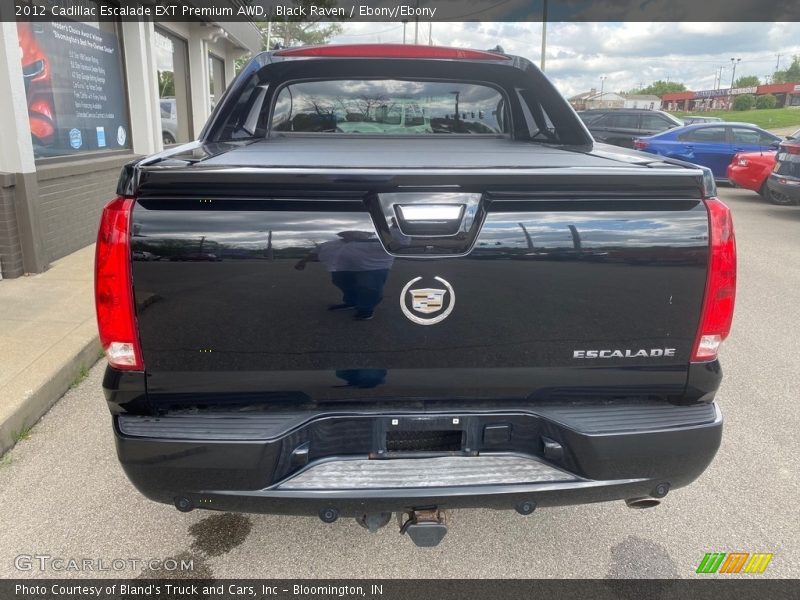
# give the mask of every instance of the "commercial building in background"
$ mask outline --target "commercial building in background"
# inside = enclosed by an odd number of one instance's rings
[[[591,90],[568,98],[568,100],[575,110],[605,109],[616,108],[628,108],[657,110],[661,108],[661,99],[657,96],[651,95],[619,94],[611,92],[598,93],[596,89]]]
[[[734,97],[743,94],[752,94],[756,96],[771,94],[776,97],[776,108],[795,107],[800,109],[800,81],[791,83],[769,84],[739,88],[730,88],[710,90],[677,92],[665,94],[661,98],[665,110],[674,111],[698,111],[731,108]]]
[[[136,22],[13,22],[13,3],[4,3],[0,9],[0,126],[4,136],[0,151],[0,276],[7,278],[45,271],[50,263],[93,242],[102,205],[113,197],[120,167],[136,157],[160,151],[163,146],[195,140],[220,95],[235,76],[235,59],[261,51],[261,33],[252,22],[221,23],[202,21],[171,23]],[[86,0],[93,4],[109,4],[104,0]]]
[[[652,95],[648,95],[626,94],[624,97],[624,108],[638,109],[659,110],[661,107],[661,100],[658,96]]]

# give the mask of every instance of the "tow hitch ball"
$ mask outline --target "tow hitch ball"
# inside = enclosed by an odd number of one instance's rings
[[[437,508],[430,508],[398,513],[398,521],[400,525],[400,534],[408,534],[415,545],[419,547],[433,547],[438,545],[447,533],[446,512]]]

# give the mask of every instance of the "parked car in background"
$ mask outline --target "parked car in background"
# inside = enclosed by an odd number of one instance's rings
[[[705,124],[691,125],[674,129],[652,136],[636,140],[633,147],[638,150],[685,161],[710,168],[716,180],[727,180],[727,168],[736,153],[759,151],[776,151],[781,138],[752,124],[723,122],[719,124]]]
[[[164,146],[175,144],[178,138],[177,103],[175,97],[162,97],[160,100],[161,124],[162,130],[162,140]]]
[[[697,124],[702,123],[711,123],[724,122],[723,119],[717,117],[705,116],[690,115],[688,116],[681,117],[681,119],[685,125]]]
[[[735,154],[727,169],[727,180],[739,187],[757,192],[766,199],[771,199],[766,184],[767,179],[775,166],[775,152],[747,152]]]
[[[800,203],[800,130],[789,139],[780,144],[776,157],[776,163],[773,171],[767,179],[767,185],[770,201],[776,204],[787,205]]]
[[[594,109],[577,112],[597,141],[633,149],[633,143],[636,138],[653,135],[674,128],[680,127],[684,124],[680,120],[666,112],[646,109]]]

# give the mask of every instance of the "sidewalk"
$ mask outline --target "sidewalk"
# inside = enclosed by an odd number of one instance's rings
[[[43,274],[0,281],[0,455],[12,446],[63,394],[75,382],[96,362],[100,354],[99,342],[97,338],[93,299],[93,271],[94,249],[92,245],[54,262],[49,270]]]
[[[800,130],[800,126],[796,125],[795,126],[776,128],[769,129],[770,132],[776,135],[783,137],[790,135],[796,131]]]

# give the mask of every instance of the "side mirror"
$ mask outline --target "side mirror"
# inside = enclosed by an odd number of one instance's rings
[[[781,141],[779,140],[774,140],[770,145],[772,148],[777,149],[778,149],[781,143]],[[786,138],[789,139],[791,138]]]

